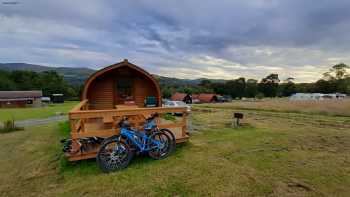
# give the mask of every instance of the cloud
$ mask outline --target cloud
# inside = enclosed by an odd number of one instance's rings
[[[114,63],[126,58],[155,74],[187,78],[198,78],[202,77],[230,79],[240,77],[260,79],[272,72],[276,72],[282,77],[295,77],[298,82],[315,81],[332,65],[341,62],[350,63],[350,37],[348,33],[350,29],[350,0],[335,0],[331,1],[321,0],[317,2],[301,0],[270,0],[234,1],[228,0],[214,1],[204,0],[199,3],[195,0],[161,1],[142,0],[118,2],[109,0],[103,1],[81,0],[73,1],[63,0],[59,1],[27,0],[13,5],[0,4],[0,62],[15,62],[44,63],[57,66],[82,66],[97,68]]]

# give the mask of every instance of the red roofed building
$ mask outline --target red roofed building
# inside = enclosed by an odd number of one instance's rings
[[[174,101],[183,101],[183,100],[186,96],[188,94],[182,93],[176,92],[176,93],[172,95],[171,100]]]
[[[207,93],[203,93],[201,94],[197,94],[192,96],[193,98],[193,100],[199,100],[200,103],[207,103],[218,102],[218,98],[216,94]]]
[[[22,107],[40,107],[41,103],[42,91],[0,91],[0,108]]]
[[[174,101],[182,101],[186,103],[187,104],[191,104],[192,102],[192,95],[190,94],[176,92],[173,96],[172,94],[171,100]]]
[[[192,103],[193,100],[193,103],[206,103],[219,102],[218,97],[216,94],[208,93],[195,94],[191,95],[189,94],[176,92],[171,98],[172,101],[182,101],[188,103]]]

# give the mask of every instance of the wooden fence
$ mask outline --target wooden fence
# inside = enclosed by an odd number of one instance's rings
[[[119,129],[117,123],[124,117],[128,117],[132,126],[138,129],[142,129],[145,119],[155,112],[161,115],[156,120],[159,128],[168,128],[175,134],[177,143],[185,142],[188,138],[187,131],[187,107],[162,107],[140,108],[128,108],[104,110],[89,110],[89,104],[88,100],[83,100],[69,112],[69,118],[71,130],[71,136],[73,149],[78,148],[79,144],[77,143],[77,139],[87,137],[109,137],[119,134]],[[98,149],[98,147],[89,151],[78,151],[74,154],[67,155],[71,161],[86,159],[95,157]],[[169,114],[181,114],[175,117],[173,120],[167,120],[164,115]]]

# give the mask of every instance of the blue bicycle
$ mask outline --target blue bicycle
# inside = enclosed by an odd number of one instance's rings
[[[164,129],[158,129],[155,120],[156,115],[153,115],[151,118],[147,119],[143,131],[139,131],[131,128],[127,118],[125,118],[119,123],[120,129],[120,135],[111,137],[106,139],[102,144],[99,150],[96,158],[98,165],[103,172],[108,172],[120,170],[126,168],[129,164],[135,153],[148,153],[149,156],[154,159],[162,159],[167,157],[175,148],[175,138],[173,134],[170,130]]]

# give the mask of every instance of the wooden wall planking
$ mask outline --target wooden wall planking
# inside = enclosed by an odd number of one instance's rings
[[[90,102],[90,109],[113,109],[114,105],[113,104],[113,97],[114,93],[113,86],[113,79],[109,77],[104,77],[106,78],[99,78],[94,81],[91,85],[89,89],[89,94],[88,94]]]
[[[133,81],[133,98],[136,104],[140,107],[144,107],[144,101],[147,96],[155,96],[159,102],[161,97],[157,92],[157,88],[153,82],[148,78],[141,73],[135,70],[128,68],[120,68],[100,76],[93,81],[90,86],[88,90],[88,98],[90,102],[90,109],[113,109],[116,104],[121,104],[117,95],[117,81],[118,77],[126,77]],[[121,70],[123,72],[117,72]]]

